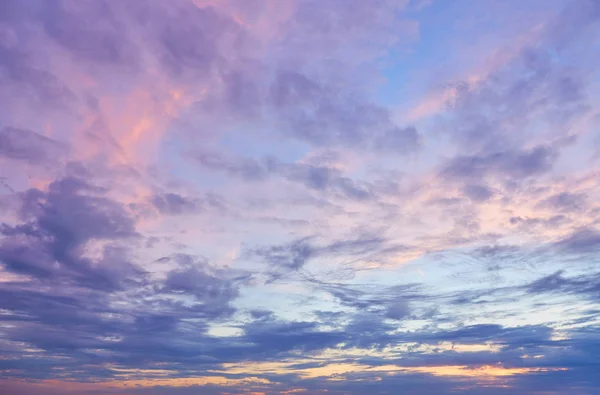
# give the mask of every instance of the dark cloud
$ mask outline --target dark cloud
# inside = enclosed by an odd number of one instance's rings
[[[235,161],[233,160],[229,160],[216,153],[198,153],[193,156],[201,165],[213,170],[220,170],[249,181],[262,180],[266,178],[272,170],[271,162],[267,160],[263,163],[251,158],[243,159]]]
[[[218,75],[228,87],[221,99],[224,104],[234,107],[235,103],[228,103],[228,99],[236,100],[235,93],[240,80],[235,77],[245,78],[236,73],[236,63],[231,60],[231,50],[237,51],[242,58],[251,45],[248,32],[244,32],[230,16],[218,12],[218,7],[198,6],[192,3],[179,1],[168,4],[148,3],[127,5],[134,21],[144,27],[150,33],[149,38],[151,45],[155,46],[162,67],[168,74],[177,79],[196,80]]]
[[[311,190],[323,192],[331,192],[338,196],[354,200],[367,200],[375,197],[375,187],[368,183],[356,180],[343,176],[339,170],[331,167],[299,163],[285,163],[273,158],[265,158],[261,160],[249,158],[228,159],[216,154],[199,153],[193,157],[203,166],[209,169],[223,171],[233,176],[239,177],[247,181],[263,181],[270,177],[277,176],[289,181],[301,184]]]
[[[302,74],[294,71],[284,71],[280,70],[277,75],[270,89],[270,96],[274,105],[278,107],[284,107],[303,104],[311,101],[318,100],[322,91],[320,86]]]
[[[496,69],[485,79],[476,83],[462,82],[453,85],[456,95],[448,102],[448,118],[443,130],[462,155],[450,159],[444,166],[441,172],[442,176],[477,183],[483,178],[492,177],[508,178],[518,181],[539,177],[551,170],[559,155],[579,137],[573,131],[575,123],[593,107],[586,92],[592,73],[588,72],[597,61],[579,43],[580,37],[591,33],[598,21],[596,7],[589,0],[581,3],[571,2],[543,29],[535,45],[525,45],[504,64]],[[531,141],[539,137],[538,131],[540,126],[546,130],[553,130],[544,134],[543,143],[532,148]],[[555,60],[572,56],[578,59],[577,68]],[[547,204],[562,204],[556,200]]]
[[[121,205],[103,196],[102,190],[76,178],[64,178],[51,183],[46,193],[33,188],[23,194],[22,218],[27,222],[14,226],[4,224],[2,233],[7,236],[0,243],[0,259],[8,270],[41,278],[64,278],[86,283],[90,286],[111,288],[116,287],[128,276],[140,275],[141,271],[129,262],[123,249],[107,245],[103,248],[101,258],[96,263],[85,256],[86,244],[90,241],[115,241],[136,237],[134,222]]]
[[[484,246],[480,247],[475,250],[475,254],[482,257],[494,259],[505,259],[516,254],[522,253],[522,249],[518,246],[512,245],[492,245],[490,246]]]
[[[336,191],[340,195],[355,200],[365,200],[373,197],[370,185],[352,180],[341,175],[339,170],[327,167],[301,164],[283,164],[276,168],[286,179],[302,183],[307,187],[314,190],[323,191],[330,189]]]
[[[564,271],[558,271],[550,275],[541,278],[527,285],[526,288],[527,292],[533,294],[551,293],[560,294],[567,294],[586,297],[594,301],[600,300],[600,274],[571,277],[564,277]]]
[[[463,189],[463,193],[470,199],[474,201],[479,202],[485,201],[491,198],[494,194],[492,190],[487,187],[482,185],[468,184]]]
[[[23,37],[23,33],[16,33],[11,29],[5,29],[3,34],[7,35],[0,41],[0,81],[6,89],[2,93],[3,100],[11,100],[10,95],[18,95],[22,98],[29,97],[35,104],[42,104],[51,108],[67,106],[74,98],[73,92],[56,76],[48,71],[36,67],[29,53],[16,44],[27,39]],[[2,4],[16,3],[12,1],[7,1]],[[17,19],[13,21],[13,23],[20,23]]]
[[[416,317],[410,303],[411,301],[424,302],[430,297],[422,293],[419,284],[410,284],[387,287],[372,288],[368,287],[355,287],[339,283],[326,283],[312,278],[311,283],[319,290],[326,292],[338,300],[340,304],[354,309],[350,316],[352,325],[346,328],[347,331],[354,330],[358,339],[361,337],[359,327],[366,324],[372,331],[383,332],[393,327],[383,323],[383,319],[398,320],[405,320]],[[325,324],[337,326],[333,323],[341,321],[339,314],[322,312],[322,316]]]
[[[335,241],[321,248],[322,253],[347,254],[352,255],[373,252],[378,249],[380,249],[386,242],[385,238],[377,236],[365,235],[354,239],[352,239]]]
[[[63,1],[40,2],[40,8],[35,16],[40,18],[46,33],[57,43],[73,53],[80,60],[118,65],[136,65],[138,61],[138,54],[137,47],[130,40],[126,22],[121,20],[118,15],[111,7],[110,3],[103,1],[82,1],[75,4]]]
[[[317,250],[312,244],[308,238],[303,238],[284,245],[256,249],[250,252],[251,255],[258,256],[265,260],[268,266],[269,277],[271,281],[279,278],[289,273],[295,272],[303,268],[309,259],[317,256]]]
[[[539,227],[537,226],[548,228],[555,228],[559,226],[569,222],[569,218],[564,215],[552,215],[554,216],[543,218],[532,218],[528,217],[524,218],[519,216],[510,218],[509,223],[513,225],[519,225],[528,228]]]
[[[54,272],[52,277],[36,276],[26,281],[4,282],[0,288],[0,308],[5,313],[2,320],[16,324],[4,333],[6,341],[0,342],[0,352],[10,358],[0,362],[0,368],[10,365],[14,369],[27,368],[29,378],[51,378],[54,374],[49,365],[66,371],[68,376],[77,380],[116,378],[119,372],[99,367],[105,363],[134,369],[152,366],[155,361],[172,367],[186,359],[189,364],[187,368],[197,369],[208,364],[206,359],[198,358],[199,354],[211,353],[209,359],[222,358],[223,361],[244,355],[243,348],[226,354],[221,340],[206,335],[209,323],[231,315],[235,310],[229,303],[239,295],[238,288],[248,277],[246,273],[234,272],[224,268],[216,269],[203,259],[187,255],[176,255],[161,261],[161,264],[177,266],[167,272],[165,279],[142,279],[140,271],[134,278],[128,279],[129,273],[123,273],[117,278],[121,280],[120,288],[110,287],[103,283],[102,270],[119,258],[118,251],[105,253],[104,261],[94,262],[96,268],[69,268],[76,273],[85,272],[91,281],[66,281],[67,273]],[[35,361],[18,363],[28,351],[21,347],[11,348],[12,341],[38,350]],[[73,265],[87,265],[85,258],[80,257]],[[77,368],[78,364],[88,364],[86,369]],[[67,356],[63,359],[56,359],[57,355]],[[126,262],[122,260],[118,263],[124,267]],[[59,267],[56,271],[68,271]]]
[[[400,300],[398,301],[394,301],[388,305],[386,312],[386,317],[391,319],[400,320],[409,316],[410,314],[410,307],[408,303],[404,301]]]
[[[551,291],[556,291],[570,284],[571,282],[562,277],[562,272],[560,271],[548,276],[547,276],[535,281],[528,286],[528,292],[535,293]]]
[[[403,246],[388,245],[387,240],[380,237],[368,235],[362,235],[354,239],[339,240],[324,244],[319,244],[314,237],[306,237],[294,240],[286,244],[248,249],[245,254],[251,257],[258,257],[267,264],[267,272],[270,280],[278,279],[286,275],[302,270],[311,259],[331,257],[333,259],[343,260],[348,259],[352,261],[361,256],[368,256],[372,259],[379,255],[393,254],[398,248],[402,250]]]
[[[577,230],[568,236],[555,243],[555,246],[561,251],[569,253],[584,254],[597,252],[600,247],[600,233],[591,228],[583,228]]]
[[[250,313],[252,317],[256,320],[263,319],[269,320],[274,318],[274,316],[273,312],[266,310],[251,310]]]
[[[559,16],[555,20],[551,21],[549,28],[547,32],[548,36],[548,40],[560,49],[564,49],[573,41],[588,33],[590,28],[597,25],[600,15],[600,8],[597,2],[590,0],[585,0],[581,2],[573,2],[563,9]]]
[[[449,129],[453,139],[469,152],[484,152],[491,154],[516,150],[536,132],[531,127],[532,118],[557,127],[554,138],[567,137],[569,126],[577,117],[589,111],[589,104],[584,93],[587,76],[585,72],[578,73],[571,69],[553,61],[553,56],[565,49],[558,49],[551,34],[544,38],[546,46],[526,46],[506,65],[496,70],[491,76],[481,83],[472,85],[465,83],[458,84],[456,99],[449,105],[452,112],[452,125]],[[581,55],[582,63],[585,56]]]
[[[195,197],[183,196],[177,193],[171,192],[166,192],[168,193],[156,194],[150,197],[150,202],[161,214],[172,215],[192,214],[207,209],[212,209],[221,211],[225,209],[226,205],[225,200],[222,196],[212,193],[208,193],[201,197]]]
[[[292,350],[307,352],[319,350],[336,345],[344,340],[344,334],[341,332],[327,332],[319,330],[318,325],[313,322],[258,321],[245,327],[245,338],[254,344],[256,352],[271,356],[278,355],[278,353],[294,351]]]
[[[192,213],[198,210],[199,206],[197,200],[192,200],[175,193],[167,193],[159,195],[155,195],[150,199],[152,204],[163,214],[179,214]]]
[[[279,66],[274,79],[269,86],[269,101],[277,123],[285,134],[315,146],[345,147],[357,150],[370,150],[398,155],[412,154],[421,147],[421,137],[415,128],[398,125],[393,121],[389,110],[367,99],[370,79],[367,75],[369,67],[365,59],[377,59],[385,49],[411,39],[406,25],[398,21],[396,16],[406,5],[391,1],[377,1],[366,7],[361,1],[354,1],[344,6],[335,1],[318,4],[312,0],[299,3],[285,33],[278,41]],[[346,33],[340,34],[342,26]]]
[[[26,161],[33,164],[46,164],[60,161],[62,156],[66,153],[66,147],[62,144],[56,141],[31,131],[9,127],[4,127],[0,129],[0,155],[10,159]]]
[[[564,192],[562,192],[551,196],[545,199],[538,204],[538,206],[544,208],[549,208],[558,211],[571,212],[575,212],[586,208],[586,202],[587,198],[584,194]]]
[[[271,74],[272,65],[264,63],[251,52],[256,46],[255,37],[229,16],[218,12],[218,7],[189,7],[179,3],[171,8],[167,24],[164,14],[146,5],[141,13],[157,23],[163,63],[169,73],[175,76],[185,75],[203,78],[215,76],[223,82],[223,91],[209,93],[208,99],[199,108],[210,111],[222,111],[242,118],[268,114],[283,136],[296,138],[316,146],[330,145],[397,154],[414,153],[420,146],[420,135],[414,127],[400,127],[393,122],[389,110],[366,99],[362,92],[347,88],[340,78],[343,73],[326,70],[330,66],[313,60],[306,62],[305,51],[313,52],[337,50],[341,45],[351,49],[358,45],[365,53],[373,51],[380,39],[369,30],[375,28],[382,32],[399,28],[388,10],[402,8],[392,3],[378,2],[362,16],[373,20],[374,25],[366,25],[349,14],[343,25],[352,23],[366,35],[356,37],[356,42],[348,42],[330,29],[330,23],[337,25],[341,23],[336,14],[340,5],[321,6],[317,13],[300,4],[286,29],[286,33],[277,42],[275,78]],[[244,7],[240,14],[245,15],[253,7]],[[398,39],[390,36],[385,45]],[[301,52],[293,51],[294,47],[304,48]],[[313,29],[319,26],[308,35],[306,29]],[[237,58],[232,61],[231,50]],[[308,14],[314,15],[311,19],[305,19]],[[355,7],[363,7],[358,2]],[[319,97],[312,101],[316,93]]]
[[[457,179],[471,179],[476,180],[488,176],[499,176],[519,180],[534,176],[540,175],[550,170],[554,162],[557,158],[557,154],[556,150],[549,146],[538,146],[528,150],[515,150],[487,153],[482,155],[458,156],[450,160],[443,167],[441,171],[441,176]]]
[[[179,255],[173,258],[181,267],[170,271],[164,281],[161,292],[166,293],[194,296],[196,300],[206,307],[207,314],[214,314],[219,315],[232,313],[234,309],[229,306],[230,302],[239,296],[238,286],[234,282],[234,278],[227,278],[230,274],[223,270],[218,270],[212,267],[206,262],[195,260],[193,257],[185,255]],[[239,278],[245,278],[245,275]]]
[[[322,93],[318,101],[309,101],[310,95],[301,96],[297,95],[293,97],[299,101],[302,96],[307,101],[296,105],[281,105],[277,110],[281,112],[283,124],[289,129],[292,136],[318,146],[334,146],[348,147],[354,149],[365,149],[402,155],[414,153],[421,147],[420,135],[414,127],[400,128],[391,119],[391,115],[387,109],[349,97],[344,97],[338,94],[334,95],[329,87],[318,87]],[[292,88],[275,87],[274,91],[288,91]]]

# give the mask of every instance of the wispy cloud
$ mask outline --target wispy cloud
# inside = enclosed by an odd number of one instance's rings
[[[550,0],[541,4],[490,1],[186,0],[133,2],[7,0],[0,3],[0,359],[0,386],[7,395],[100,394],[387,394],[590,394],[598,392],[600,297],[598,175],[598,40],[600,8],[594,0]]]

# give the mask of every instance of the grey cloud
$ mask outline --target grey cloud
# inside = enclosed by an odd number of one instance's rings
[[[86,283],[90,286],[116,288],[125,277],[142,273],[130,263],[122,250],[113,248],[109,245],[104,247],[101,260],[97,266],[84,256],[84,245],[91,240],[115,241],[121,239],[137,237],[133,221],[119,204],[107,198],[96,195],[102,191],[76,178],[64,178],[53,182],[46,193],[32,188],[23,195],[23,217],[27,222],[15,226],[3,225],[3,234],[9,236],[0,241],[0,259],[9,270],[42,278],[68,278]]]
[[[525,286],[528,293],[533,294],[549,293],[568,294],[585,297],[595,301],[600,301],[600,276],[598,273],[584,276],[568,277],[564,276],[564,271],[558,271],[550,275],[541,278]]]
[[[410,307],[407,302],[402,300],[398,300],[391,303],[387,308],[386,313],[386,317],[391,319],[400,320],[405,318],[409,316],[411,311],[410,312]]]
[[[268,160],[263,163],[254,159],[246,158],[239,160],[229,160],[216,153],[198,153],[193,156],[201,165],[210,169],[224,171],[232,175],[237,176],[250,181],[265,179],[273,169]]]
[[[457,179],[471,179],[476,180],[491,175],[506,177],[519,180],[542,174],[550,170],[557,157],[557,152],[551,146],[538,146],[528,150],[516,150],[487,153],[481,155],[459,156],[448,161],[443,167],[441,171],[442,176]]]
[[[130,40],[127,28],[126,22],[119,20],[119,16],[111,7],[110,2],[100,1],[80,1],[75,5],[62,1],[44,1],[37,16],[41,18],[45,31],[51,38],[81,59],[97,62],[120,65],[136,65],[138,61],[138,54],[137,47]]]
[[[342,175],[339,170],[330,167],[299,163],[285,163],[273,158],[266,158],[259,160],[252,158],[244,158],[230,159],[214,153],[198,153],[193,156],[201,165],[209,169],[222,171],[233,176],[239,177],[247,181],[262,181],[275,176],[281,177],[286,180],[299,183],[312,190],[335,193],[335,195],[354,200],[367,200],[375,197],[374,186],[368,183],[351,179]]]
[[[530,128],[530,123],[534,115],[551,123],[557,125],[560,133],[554,137],[563,137],[567,135],[568,125],[578,116],[588,111],[589,106],[583,92],[585,84],[584,74],[578,74],[569,69],[560,67],[551,60],[552,56],[549,51],[537,48],[525,48],[513,61],[498,70],[483,83],[473,86],[467,84],[459,85],[457,99],[450,106],[454,123],[449,128],[453,138],[465,149],[471,152],[482,152],[491,153],[515,150],[524,144],[534,132]]]
[[[383,256],[388,253],[393,253],[400,246],[389,245],[385,238],[367,235],[361,235],[353,239],[333,241],[329,243],[321,244],[317,243],[314,237],[306,237],[297,239],[285,244],[266,247],[253,248],[246,251],[247,257],[257,257],[266,262],[269,277],[271,281],[301,270],[312,259],[320,257],[337,257],[337,259],[345,259],[349,257],[357,257],[362,255],[373,256],[379,254]]]
[[[559,226],[569,222],[569,218],[564,215],[554,215],[554,216],[543,218],[542,217],[538,218],[526,217],[524,218],[519,216],[513,217],[509,219],[510,224],[515,225],[519,225],[527,227],[532,227],[539,226],[549,228],[555,228]]]
[[[174,293],[175,294],[193,295],[196,299],[204,304],[206,308],[207,314],[211,314],[224,315],[229,314],[234,311],[228,304],[240,294],[233,281],[219,277],[216,273],[210,273],[208,265],[197,265],[188,267],[174,270],[169,273],[160,292]]]
[[[271,99],[274,105],[278,107],[284,107],[303,104],[313,100],[317,100],[321,93],[321,89],[319,85],[302,74],[294,71],[284,71],[280,70],[270,88]]]
[[[526,346],[546,343],[550,340],[552,333],[552,329],[544,326],[526,326],[511,328],[506,328],[500,325],[492,324],[479,324],[453,330],[411,335],[405,335],[405,339],[413,339],[417,341],[432,343],[436,343],[446,341],[458,342],[470,344],[480,344],[486,341],[491,341],[497,344],[501,344],[511,348],[525,347]]]
[[[559,211],[570,212],[578,211],[586,208],[587,199],[586,195],[578,193],[562,192],[551,196],[545,199],[538,203],[538,206],[544,208],[548,208]]]
[[[492,197],[494,193],[488,187],[481,185],[471,184],[467,184],[463,189],[463,193],[470,199],[477,202],[480,202],[488,200]]]
[[[343,341],[344,337],[342,332],[327,332],[319,331],[317,323],[311,322],[287,322],[283,321],[267,322],[257,321],[245,327],[245,338],[255,344],[256,349],[263,353],[267,353],[271,355],[277,355],[277,353],[288,352],[294,350],[308,352],[333,346]]]
[[[600,248],[600,233],[594,229],[588,228],[583,228],[577,230],[568,236],[557,242],[553,245],[561,251],[569,253],[584,254],[597,252]]]
[[[74,93],[58,78],[53,74],[45,70],[40,69],[33,64],[32,56],[23,48],[17,46],[16,43],[27,40],[18,32],[13,39],[8,41],[15,41],[14,45],[0,40],[0,80],[5,88],[4,92],[2,92],[3,100],[15,100],[9,95],[18,93],[20,97],[32,99],[32,103],[41,103],[51,108],[60,107],[65,107],[74,100]],[[2,4],[12,3],[8,1]]]
[[[367,149],[387,152],[401,155],[413,153],[420,148],[420,137],[415,128],[410,127],[402,129],[395,125],[388,110],[369,103],[333,97],[328,98],[327,95],[318,101],[307,103],[303,106],[293,106],[281,109],[284,125],[288,127],[292,136],[318,146],[343,146],[355,149]],[[324,87],[322,91],[329,91]]]
[[[338,170],[326,167],[316,166],[305,164],[283,164],[276,167],[281,174],[287,179],[300,182],[311,189],[325,191],[323,190],[332,189],[339,192],[341,195],[354,200],[365,200],[372,197],[372,191],[368,184],[355,181],[347,177],[341,176]]]
[[[155,195],[150,199],[152,204],[162,213],[167,214],[178,214],[193,213],[199,209],[198,201],[186,198],[176,193],[166,193],[164,194],[159,194]]]
[[[259,256],[267,261],[270,281],[275,280],[287,274],[300,270],[306,264],[309,259],[315,257],[317,252],[316,248],[312,246],[308,238],[302,238],[294,241],[286,245],[268,247],[256,249],[250,252],[252,255]]]
[[[550,142],[555,139],[576,138],[572,133],[574,122],[589,112],[592,106],[586,93],[586,88],[594,77],[591,71],[597,62],[597,57],[580,44],[582,36],[593,34],[598,25],[597,8],[594,1],[585,0],[581,2],[571,2],[541,29],[535,45],[525,45],[513,56],[483,80],[475,83],[460,82],[455,85],[457,95],[448,103],[449,119],[444,125],[452,141],[464,155],[460,159],[464,168],[458,169],[459,163],[455,162],[457,172],[477,176],[475,167],[490,165],[504,155],[505,166],[496,165],[497,169],[516,178],[522,178],[541,173],[550,168],[553,153],[540,151],[541,145],[528,153],[520,148],[539,136],[537,125],[544,124],[552,125],[553,132],[544,133],[545,142]],[[577,58],[576,65],[566,64],[555,60],[562,57]],[[553,145],[554,156],[561,148]],[[448,175],[457,175],[449,170]]]
[[[66,154],[66,147],[62,144],[54,140],[41,135],[32,131],[10,127],[4,127],[0,129],[0,155],[10,159],[26,161],[33,164],[46,164],[60,161],[62,155]]]

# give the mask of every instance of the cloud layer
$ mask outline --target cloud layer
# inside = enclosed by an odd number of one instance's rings
[[[7,0],[0,2],[0,328],[0,385],[6,395],[101,394],[397,394],[596,394],[600,389],[600,294],[599,118],[600,5],[594,0],[532,2],[504,1],[217,0],[129,1]]]

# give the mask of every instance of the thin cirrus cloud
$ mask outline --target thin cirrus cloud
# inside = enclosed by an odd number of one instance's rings
[[[0,3],[0,389],[7,394],[357,394],[593,394],[598,392],[600,273],[596,258],[600,250],[598,160],[598,79],[600,8],[594,0],[554,0],[546,3],[442,1],[187,0],[134,2],[8,0]]]

